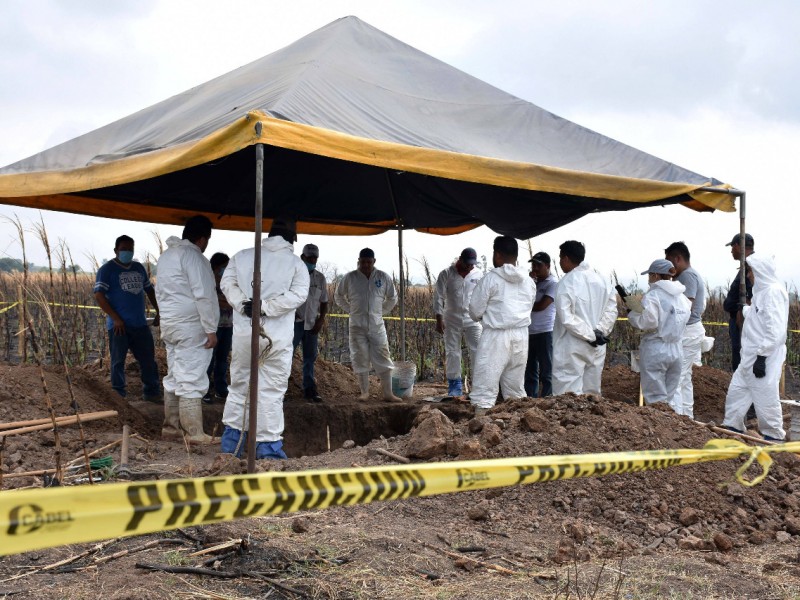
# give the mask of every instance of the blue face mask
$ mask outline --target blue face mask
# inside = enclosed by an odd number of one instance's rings
[[[118,251],[118,260],[124,264],[128,264],[132,262],[134,255],[134,251]]]
[[[312,272],[316,269],[316,264],[311,263],[303,261],[307,268],[310,274]]]
[[[226,267],[222,267],[218,269],[217,273],[220,277],[224,274],[225,268]]]

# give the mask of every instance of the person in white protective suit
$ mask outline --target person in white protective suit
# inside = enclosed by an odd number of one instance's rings
[[[393,394],[391,376],[394,365],[390,356],[387,334],[383,318],[399,302],[396,290],[391,278],[387,273],[374,268],[375,262],[374,251],[369,248],[365,248],[360,251],[357,269],[346,274],[336,289],[335,296],[336,304],[349,314],[349,347],[352,368],[357,377],[361,393],[358,399],[363,401],[369,399],[369,377],[370,363],[380,378],[383,397],[388,401],[402,400]]]
[[[676,391],[680,382],[682,366],[682,340],[685,327],[690,315],[691,303],[684,295],[685,288],[683,284],[672,280],[676,270],[670,262],[664,259],[659,259],[652,262],[648,270],[641,273],[648,276],[649,289],[641,299],[641,312],[631,310],[628,314],[630,325],[645,332],[641,339],[639,364],[643,397],[647,404],[662,402],[667,403],[680,415],[680,408],[673,405]]]
[[[783,441],[785,437],[782,412],[779,396],[779,384],[785,358],[789,307],[788,293],[776,275],[774,260],[770,257],[751,255],[745,259],[750,268],[748,274],[753,284],[753,295],[751,305],[743,307],[744,322],[741,334],[741,360],[731,380],[726,399],[723,427],[742,433],[745,431],[745,416],[750,405],[755,406],[759,430],[764,439],[770,441]]]
[[[518,245],[516,239],[508,236],[500,236],[493,241],[493,268],[481,279],[473,293],[469,303],[469,313],[472,319],[481,322],[483,327],[475,359],[475,371],[470,401],[475,408],[475,416],[481,416],[490,408],[494,406],[500,389],[505,400],[525,397],[524,378],[528,352],[528,327],[536,293],[535,284],[524,269],[517,267]]]
[[[175,235],[166,240],[167,248],[158,260],[156,294],[160,310],[161,338],[166,347],[168,374],[163,380],[165,416],[162,431],[162,438],[186,437],[190,442],[211,443],[212,438],[204,433],[201,401],[209,386],[207,370],[217,340],[216,333],[220,315],[215,279],[210,263],[203,255],[210,239],[212,227],[211,220],[198,214],[187,221],[180,240]]]
[[[476,286],[482,277],[482,273],[475,269],[477,254],[473,248],[465,248],[456,262],[439,274],[434,292],[434,312],[436,320],[436,330],[444,336],[445,350],[445,370],[448,383],[448,397],[459,397],[463,396],[462,375],[462,354],[461,350],[462,338],[466,341],[470,358],[470,372],[474,380],[475,357],[481,332],[481,325],[472,320],[468,313],[469,302]]]
[[[256,435],[256,459],[285,459],[282,438],[284,428],[283,399],[288,386],[292,362],[295,310],[307,300],[309,289],[309,271],[301,259],[293,254],[293,244],[296,239],[294,220],[275,218],[267,238],[263,240],[261,248],[261,296]],[[221,452],[241,457],[245,447],[249,428],[249,416],[253,298],[253,276],[255,257],[255,248],[240,250],[232,257],[221,279],[220,287],[233,309],[233,333],[231,366],[231,383],[223,414],[224,429],[221,442]]]
[[[617,316],[616,296],[610,282],[594,271],[585,262],[585,247],[581,242],[570,240],[560,246],[559,262],[564,275],[558,283],[555,296],[556,316],[553,332],[553,395],[559,395],[569,392],[601,395],[601,377],[606,355],[607,338],[614,326]]]
[[[685,294],[692,304],[690,316],[685,329],[682,342],[683,350],[683,357],[681,379],[675,398],[672,403],[673,407],[681,407],[677,413],[693,418],[693,390],[692,373],[693,367],[702,365],[701,356],[705,331],[702,321],[702,316],[706,303],[705,283],[699,273],[691,266],[689,249],[684,242],[675,242],[665,249],[665,258],[671,262],[676,268],[676,279],[686,287]]]

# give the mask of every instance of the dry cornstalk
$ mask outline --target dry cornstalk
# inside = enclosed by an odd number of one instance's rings
[[[122,538],[115,538],[97,544],[90,548],[78,554],[45,566],[35,569],[1,580],[0,583],[17,580],[34,574],[50,570],[69,564],[87,556],[92,553],[100,550],[120,540]]]
[[[404,464],[410,464],[411,460],[407,458],[389,451],[382,448],[375,448],[376,453],[380,454],[398,462]]]
[[[499,573],[509,575],[518,575],[519,573],[498,565],[485,562],[465,555],[452,552],[432,545],[425,542],[419,542],[422,546],[441,553],[451,558],[459,560],[465,560],[488,569],[493,570]],[[548,577],[545,575],[535,574],[536,577]]]
[[[119,551],[113,554],[94,559],[91,565],[87,565],[84,569],[92,568],[99,564],[101,564],[138,552],[163,544],[183,544],[185,540],[178,538],[165,538],[150,541],[135,547]]]
[[[52,423],[50,417],[44,418],[4,423],[0,423],[0,430],[13,429],[28,426]],[[80,416],[83,421],[88,417],[109,411],[97,411],[90,413],[86,413],[79,415],[72,415],[56,416],[56,422],[60,424],[66,420],[74,420],[75,416]]]
[[[713,432],[725,435],[737,437],[747,441],[763,445],[775,445],[775,442],[773,442],[752,436],[708,424],[700,423]]]
[[[233,539],[223,543],[213,546],[191,553],[186,556],[190,557],[200,556],[229,548],[241,545],[244,539],[240,538],[238,539]]]
[[[59,426],[72,425],[78,423],[79,417],[73,414],[72,416],[58,417],[53,416],[51,419],[47,419],[45,423],[3,431],[0,431],[0,437],[3,437],[22,434],[40,430],[55,429]],[[117,411],[101,411],[93,413],[88,413],[80,417],[80,421],[84,422],[114,417],[118,415]]]
[[[61,456],[61,443],[56,416],[50,397],[46,380],[42,361],[40,355],[40,350],[36,338],[33,319],[28,319],[28,330],[35,360],[38,367],[47,409],[50,417],[54,435],[55,447],[55,467],[56,471],[55,476],[57,480],[61,481],[63,477],[62,473]],[[9,431],[2,434],[5,435],[14,435],[13,431],[21,434],[25,428]],[[46,424],[37,428],[49,428]]]
[[[90,457],[92,457],[106,450],[113,448],[122,443],[121,437],[120,439],[103,446],[103,447],[94,450],[87,455]],[[68,467],[84,459],[84,455],[82,454],[77,457],[69,462]],[[134,434],[130,437],[137,437],[138,439],[138,434]]]

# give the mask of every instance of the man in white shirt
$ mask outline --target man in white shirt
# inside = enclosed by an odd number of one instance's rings
[[[461,350],[462,338],[466,341],[469,351],[470,361],[470,372],[474,380],[474,361],[481,332],[481,325],[471,319],[468,312],[469,302],[475,288],[482,276],[481,272],[475,269],[477,254],[473,248],[465,248],[456,262],[439,274],[434,292],[434,312],[436,320],[436,331],[443,335],[445,344],[445,370],[448,383],[448,397],[459,397],[463,396],[462,375],[462,354]]]
[[[391,277],[386,273],[375,268],[375,255],[373,249],[365,248],[360,251],[357,269],[346,274],[336,289],[335,298],[336,302],[345,312],[349,313],[349,342],[351,365],[358,379],[361,392],[359,399],[363,401],[369,399],[369,372],[371,364],[380,378],[384,400],[398,401],[402,400],[393,394],[391,376],[394,365],[390,356],[387,334],[383,318],[398,303],[398,297]]]
[[[610,282],[594,271],[585,262],[585,246],[580,242],[572,240],[563,243],[560,247],[560,267],[565,274],[558,283],[555,296],[556,314],[553,332],[553,395],[559,395],[569,392],[601,395],[601,379],[606,353],[607,338],[614,326],[617,316],[616,296]]]
[[[162,437],[167,438],[181,437],[184,431],[189,442],[210,443],[213,439],[204,433],[201,401],[209,386],[207,370],[217,340],[216,333],[220,315],[214,275],[210,264],[203,254],[208,245],[212,229],[211,221],[206,216],[198,215],[187,220],[181,239],[172,236],[166,240],[167,248],[158,260],[156,294],[160,312],[161,337],[165,345],[167,354],[168,374],[163,380],[165,412]]]
[[[472,295],[469,306],[469,315],[476,321],[481,321],[483,327],[475,360],[476,367],[470,401],[475,407],[475,416],[480,416],[493,406],[501,389],[505,400],[525,397],[524,376],[528,350],[528,327],[535,294],[535,285],[524,270],[517,267],[518,243],[513,237],[501,236],[495,239],[493,247],[493,269],[482,278]]]
[[[326,278],[316,267],[319,256],[319,248],[314,244],[306,244],[303,249],[300,258],[309,271],[310,282],[308,298],[296,311],[295,317],[293,353],[302,342],[303,369],[303,383],[304,397],[308,400],[314,402],[322,402],[322,398],[318,392],[314,374],[315,361],[318,355],[318,335],[323,325],[328,309],[328,292]]]

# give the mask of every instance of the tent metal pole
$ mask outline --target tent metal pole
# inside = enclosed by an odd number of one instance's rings
[[[247,445],[247,473],[255,473],[256,436],[258,412],[259,355],[261,300],[261,244],[262,240],[264,157],[264,145],[260,143],[256,145],[256,175],[254,259],[252,289],[251,349],[250,364],[249,397],[249,419]],[[256,132],[260,137],[261,131],[261,123],[257,123]]]
[[[405,308],[405,279],[403,255],[403,240],[402,236],[403,230],[403,224],[399,214],[395,196],[388,169],[384,169],[385,174],[390,197],[392,203],[398,235],[399,266],[400,282],[399,302],[400,308],[400,332],[401,360],[406,362],[406,331]]]
[[[747,301],[746,286],[746,271],[745,266],[746,250],[746,242],[745,238],[746,232],[746,193],[742,192],[740,196],[740,204],[739,208],[740,216],[740,265],[740,271],[739,292],[740,296],[739,300],[741,305],[745,305]]]
[[[400,332],[401,354],[401,360],[406,362],[405,319],[405,277],[403,261],[403,230],[401,226],[398,230],[399,266],[400,280],[400,322],[401,328]]]
[[[739,301],[741,305],[745,305],[747,301],[746,286],[745,240],[746,230],[746,191],[733,188],[727,189],[723,188],[706,187],[697,189],[700,191],[727,194],[740,198],[739,210],[740,216],[740,247],[742,250],[740,258]]]

